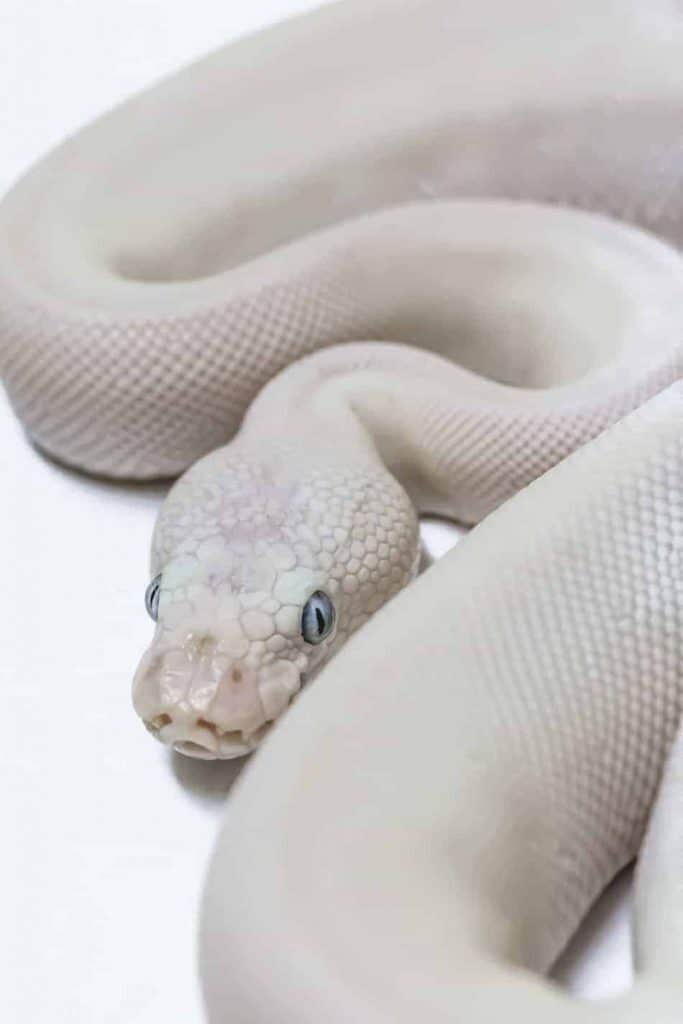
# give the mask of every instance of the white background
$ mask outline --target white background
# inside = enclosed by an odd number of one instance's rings
[[[0,393],[0,448],[3,494],[0,504],[0,683],[3,838],[0,844],[0,987],[3,1019],[14,1024],[198,1024],[202,1019],[195,964],[196,907],[203,870],[236,764],[192,762],[169,753],[147,735],[131,710],[129,692],[133,669],[152,632],[142,606],[149,537],[163,487],[117,485],[90,480],[49,463],[28,445]],[[253,0],[243,4],[205,0],[0,0],[0,192],[62,136],[149,82],[230,38],[312,4],[304,0]],[[628,880],[620,880],[603,901],[561,967],[560,978],[585,995],[604,995],[626,986],[630,973],[627,900]],[[427,528],[429,547],[437,554],[455,539],[452,531],[438,525]]]

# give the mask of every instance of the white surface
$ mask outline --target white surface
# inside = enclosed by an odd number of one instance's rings
[[[133,668],[152,630],[143,608],[149,537],[163,488],[125,486],[90,480],[47,462],[28,445],[0,399],[0,447],[6,491],[0,510],[2,656],[0,663],[4,726],[2,749],[4,842],[0,845],[2,898],[0,965],[3,1018],[13,1024],[119,1024],[199,1024],[202,1018],[196,975],[194,939],[198,893],[207,855],[236,765],[194,762],[170,754],[147,735],[131,710],[129,691]],[[3,0],[0,16],[0,190],[4,190],[38,155],[86,120],[161,75],[231,37],[314,3],[285,0],[253,0],[247,5],[208,0],[188,4],[159,0],[64,0]],[[622,880],[602,903],[561,967],[560,978],[585,995],[603,995],[625,986],[630,975],[626,883]],[[430,549],[437,555],[453,540],[453,531],[439,524],[428,526]]]

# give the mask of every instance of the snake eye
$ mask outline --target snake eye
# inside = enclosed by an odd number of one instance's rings
[[[315,591],[304,605],[302,617],[302,636],[307,643],[316,645],[322,642],[331,632],[334,626],[336,616],[334,606],[328,596],[323,591]]]
[[[161,574],[157,574],[148,585],[145,594],[145,606],[148,613],[152,619],[156,622],[158,618],[159,603],[161,591]]]

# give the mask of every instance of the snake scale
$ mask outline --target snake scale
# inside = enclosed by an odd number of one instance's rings
[[[683,1022],[683,740],[675,740],[683,698],[683,136],[683,11],[678,0],[513,0],[346,0],[232,44],[118,107],[65,142],[21,179],[0,206],[0,356],[7,392],[30,437],[49,454],[89,472],[127,478],[179,477],[162,506],[155,529],[147,606],[157,625],[134,682],[134,707],[155,737],[184,754],[207,758],[240,756],[269,737],[237,786],[208,871],[201,914],[201,972],[209,1020],[249,1024],[499,1024],[673,1024]],[[635,984],[629,993],[598,1006],[575,1001],[543,978],[599,891],[638,852]],[[477,525],[456,549],[419,576],[419,516],[428,512]]]

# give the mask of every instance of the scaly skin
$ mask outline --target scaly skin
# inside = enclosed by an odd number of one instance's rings
[[[207,877],[202,908],[201,966],[211,1024],[501,1024],[680,1024],[683,1008],[683,830],[681,823],[683,736],[679,739],[653,817],[649,818],[664,763],[683,708],[683,614],[681,556],[683,535],[683,384],[677,383],[568,458],[499,508],[369,622],[321,672],[242,775],[232,796]],[[616,871],[639,849],[649,827],[637,882],[637,981],[632,992],[596,1006],[572,999],[542,978],[591,902]]]
[[[449,259],[464,265],[473,246],[481,249],[501,279],[500,259],[508,261],[515,289],[502,288],[496,309],[485,270],[468,282],[468,300],[477,312],[484,302],[503,332],[523,304],[525,343],[537,349],[533,372],[558,373],[554,361],[574,358],[586,335],[592,343],[584,358],[585,373],[552,388],[512,388],[473,375],[440,356],[398,344],[362,342],[331,347],[298,362],[271,380],[252,404],[236,440],[199,461],[174,486],[160,514],[153,543],[152,575],[162,574],[158,629],[134,680],[134,706],[155,736],[183,753],[205,758],[241,756],[254,748],[308,680],[366,620],[414,577],[419,557],[417,516],[434,511],[464,522],[475,523],[548,468],[682,374],[680,287],[682,262],[677,253],[648,236],[604,219],[539,207],[502,203],[456,204],[392,212],[391,223],[413,241],[428,235],[433,243],[448,231]],[[304,604],[316,590],[330,595],[336,610],[336,629],[319,647],[306,643],[301,628]],[[358,296],[360,336],[371,333],[373,288]],[[547,303],[554,288],[557,305],[578,304],[547,334]],[[609,316],[611,349],[604,350],[594,321]],[[550,280],[539,279],[539,264],[552,268]]]
[[[681,508],[682,265],[678,253],[653,237],[601,217],[532,205],[541,201],[607,213],[682,244],[680,133],[683,104],[683,18],[676,0],[477,0],[349,0],[243,41],[136,97],[75,136],[29,173],[0,205],[0,330],[3,374],[13,405],[35,442],[72,465],[114,476],[152,477],[185,473],[163,507],[155,535],[152,572],[161,574],[159,625],[135,681],[135,706],[158,738],[195,757],[232,757],[256,746],[274,720],[283,719],[239,787],[209,873],[202,918],[202,972],[209,1016],[217,1024],[500,1024],[680,1024],[683,933],[680,808],[683,742],[676,743],[657,806],[654,802],[681,711]],[[600,889],[639,850],[653,807],[638,890],[639,982],[628,999],[594,1009],[567,1000],[531,973],[546,971]],[[457,551],[399,593],[416,569],[418,514],[426,509],[480,524]],[[336,607],[336,629],[317,647],[301,634],[306,600],[320,589]],[[324,668],[290,713],[282,714],[307,677]]]

